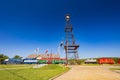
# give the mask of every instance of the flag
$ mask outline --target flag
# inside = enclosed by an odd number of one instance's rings
[[[47,53],[49,51],[47,50],[44,52]]]
[[[52,58],[52,52],[50,55],[50,58]]]
[[[63,46],[63,42],[61,42],[60,44],[61,48]]]
[[[39,48],[36,48],[34,52],[37,52],[35,53],[39,52]]]

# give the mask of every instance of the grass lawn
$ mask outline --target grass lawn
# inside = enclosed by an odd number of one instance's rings
[[[0,69],[3,68],[3,69],[10,68],[28,68],[29,67],[30,68],[34,65],[24,64],[14,64],[10,65],[12,64],[9,64],[5,65],[0,65]]]
[[[88,66],[120,66],[120,64],[83,64],[81,65]]]
[[[120,70],[120,68],[110,68],[110,70]]]
[[[69,70],[68,68],[63,68],[65,67],[57,65],[53,64],[55,65],[50,64],[52,65],[47,65],[41,68],[29,68],[31,67],[28,68],[18,69],[15,67],[17,69],[12,69],[0,70],[0,80],[48,80],[50,78],[63,72]],[[27,66],[25,65],[16,65],[17,67],[20,66]],[[9,64],[8,67],[10,66]]]

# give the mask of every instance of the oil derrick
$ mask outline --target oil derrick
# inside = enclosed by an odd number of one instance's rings
[[[79,58],[77,49],[79,48],[79,45],[75,44],[75,38],[74,37],[72,25],[70,21],[70,16],[68,13],[65,18],[66,20],[66,25],[65,29],[66,37],[66,41],[64,47],[66,54],[66,64],[68,64],[68,60],[71,59],[77,60]]]

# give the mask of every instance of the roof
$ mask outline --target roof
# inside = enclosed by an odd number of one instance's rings
[[[39,55],[37,54],[30,54],[30,56],[29,54],[27,58],[35,58]]]
[[[36,58],[40,57],[45,58],[60,58],[60,55],[58,54],[52,54],[54,53],[49,54],[45,53],[47,54],[32,54],[28,55],[27,59],[28,58]]]

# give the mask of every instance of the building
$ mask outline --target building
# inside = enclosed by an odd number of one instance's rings
[[[36,63],[41,64],[56,64],[63,63],[61,64],[65,63],[65,58],[60,58],[60,55],[59,54],[55,54],[51,53],[50,54],[46,53],[44,54],[32,54],[28,55],[28,56],[26,59],[25,58],[23,63],[28,64],[32,64]]]
[[[22,64],[23,60],[20,58],[8,58],[10,59],[5,59],[3,64]]]
[[[90,63],[94,64],[97,64],[97,60],[95,59],[87,59],[86,61],[85,59],[85,64],[92,64]]]

